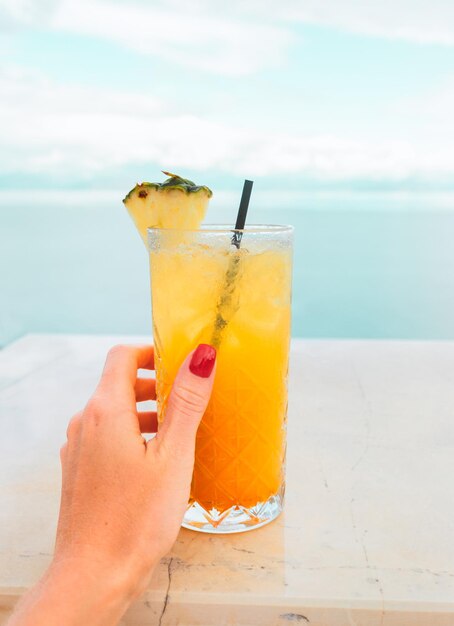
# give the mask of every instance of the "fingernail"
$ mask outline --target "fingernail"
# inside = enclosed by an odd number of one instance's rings
[[[197,376],[204,378],[208,378],[212,372],[216,359],[216,352],[215,348],[207,344],[200,344],[194,352],[189,365],[190,371]]]

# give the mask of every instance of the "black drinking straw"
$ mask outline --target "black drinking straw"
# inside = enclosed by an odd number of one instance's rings
[[[236,288],[235,282],[239,271],[240,260],[240,256],[239,252],[235,252],[230,258],[221,294],[217,304],[216,315],[211,344],[218,349],[223,331],[227,325],[230,318],[236,310],[233,300],[233,296]],[[239,251],[246,219],[252,188],[254,182],[245,179],[237,217],[231,243]]]
[[[243,189],[238,212],[235,227],[235,231],[233,235],[231,243],[239,250],[244,228],[251,195],[253,185],[253,181],[247,180],[247,178],[244,182]]]

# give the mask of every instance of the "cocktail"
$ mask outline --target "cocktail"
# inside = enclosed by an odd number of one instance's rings
[[[285,446],[287,399],[287,378],[290,332],[290,309],[292,250],[292,227],[266,226],[247,226],[242,232],[241,247],[231,246],[232,228],[228,226],[205,226],[199,229],[149,228],[148,234],[157,383],[158,421],[164,420],[168,396],[177,371],[188,352],[200,343],[213,344],[217,350],[217,367],[213,393],[197,435],[195,461],[190,500],[183,525],[192,529],[209,532],[236,532],[261,526],[275,518],[282,510],[284,491]]]

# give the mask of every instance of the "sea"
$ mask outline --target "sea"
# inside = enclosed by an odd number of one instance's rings
[[[292,336],[316,338],[454,339],[454,192],[406,192],[331,191],[325,192],[256,193],[250,203],[248,223],[291,224],[295,227]],[[29,191],[0,191],[0,345],[5,345],[27,333],[54,333],[151,334],[149,283],[147,254],[121,202],[122,191],[87,190]],[[206,222],[234,224],[238,202],[236,195],[228,191],[217,193],[210,207]]]

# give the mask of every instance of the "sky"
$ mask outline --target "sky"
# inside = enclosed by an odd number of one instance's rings
[[[0,0],[0,190],[31,189],[127,189],[138,180],[158,178],[160,169],[168,169],[225,189],[243,177],[253,177],[276,189],[320,188],[441,190],[454,188],[454,3],[450,0],[304,0],[257,0],[221,2],[217,0]]]

